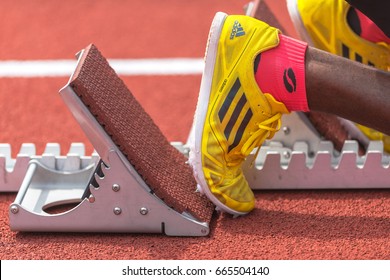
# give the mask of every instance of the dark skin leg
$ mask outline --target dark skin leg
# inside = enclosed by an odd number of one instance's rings
[[[333,114],[377,130],[390,136],[390,72],[381,71],[369,66],[364,65],[314,48],[308,47],[306,54],[306,89],[309,108],[313,111],[320,111]]]

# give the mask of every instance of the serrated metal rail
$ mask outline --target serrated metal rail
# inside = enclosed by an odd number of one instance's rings
[[[363,189],[377,189],[390,188],[390,156],[383,152],[383,143],[379,141],[373,141],[369,142],[365,155],[359,155],[359,144],[355,141],[345,141],[342,151],[339,152],[334,149],[332,143],[328,141],[321,141],[318,146],[318,150],[313,154],[310,150],[306,142],[296,142],[291,149],[284,146],[278,142],[272,142],[262,148],[257,158],[253,159],[253,154],[248,157],[243,167],[245,175],[252,189]],[[254,160],[254,167],[250,166]]]
[[[57,143],[48,143],[45,148],[43,154],[39,155],[36,154],[36,146],[31,143],[23,143],[15,158],[12,157],[12,148],[10,144],[4,143],[0,143],[0,192],[18,192],[27,171],[30,160],[35,160],[39,162],[43,165],[51,169],[63,172],[69,172],[82,170],[96,164],[99,159],[97,154],[93,153],[89,156],[85,156],[85,145],[82,143],[72,143],[66,155],[61,155],[61,146]]]
[[[285,189],[351,189],[374,188],[390,188],[390,156],[383,152],[383,143],[379,141],[370,141],[365,155],[359,155],[357,141],[346,141],[341,152],[335,150],[332,143],[328,141],[320,141],[317,150],[313,153],[310,149],[309,144],[303,141],[297,141],[291,148],[278,141],[268,143],[261,148],[256,160],[253,154],[249,155],[243,166],[244,173],[252,189],[256,190]],[[72,172],[85,169],[98,162],[99,156],[95,153],[86,157],[84,143],[72,143],[66,155],[60,155],[61,146],[56,143],[48,143],[42,155],[36,155],[34,144],[23,144],[16,158],[11,158],[11,146],[7,144],[0,144],[0,192],[17,192],[26,174],[29,162],[34,160],[51,169],[66,172]],[[179,141],[170,143],[181,152],[187,156],[189,150],[187,146]]]
[[[313,141],[297,141],[288,145],[284,142],[276,141],[268,141],[261,148],[256,159],[254,153],[250,154],[246,159],[242,168],[249,185],[253,190],[322,189],[377,189],[390,188],[390,156],[386,153],[384,153],[383,142],[379,141],[372,141],[368,142],[365,155],[359,155],[359,145],[357,141],[349,140],[345,142],[342,150],[338,151],[334,149],[332,142],[328,141],[322,141],[317,137],[317,144]],[[188,144],[182,145],[176,142],[174,146],[184,153],[188,153]]]

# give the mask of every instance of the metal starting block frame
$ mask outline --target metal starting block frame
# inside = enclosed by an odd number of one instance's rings
[[[60,91],[61,96],[88,137],[100,158],[98,163],[96,159],[90,158],[91,164],[87,165],[79,165],[78,171],[73,169],[74,165],[69,163],[80,160],[79,156],[69,156],[64,159],[52,156],[31,157],[23,180],[14,202],[10,205],[9,212],[11,229],[17,231],[74,232],[121,232],[144,233],[163,233],[176,236],[204,236],[209,234],[209,223],[199,221],[187,212],[179,213],[167,205],[160,198],[156,196],[129,162],[85,106],[80,100],[69,84]],[[50,214],[46,210],[50,208],[74,203],[78,204],[71,209],[61,213]],[[19,156],[14,163],[14,173],[20,165],[24,165],[27,157]],[[22,168],[14,174],[21,174]],[[68,165],[72,165],[69,171]],[[19,165],[18,161],[24,162]]]

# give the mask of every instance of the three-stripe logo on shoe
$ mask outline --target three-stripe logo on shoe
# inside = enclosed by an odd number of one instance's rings
[[[245,34],[245,32],[243,28],[240,23],[236,20],[234,23],[230,36],[230,38],[231,40],[235,38],[236,37],[244,36]]]
[[[245,93],[241,91],[241,83],[238,77],[229,92],[220,109],[218,113],[219,119],[222,125],[224,132],[224,134],[228,142],[228,153],[239,144],[241,140],[245,130],[249,123],[253,115],[252,111],[249,106]]]
[[[349,47],[344,44],[342,44],[342,56],[345,58],[354,60],[358,62],[363,63],[363,58],[360,54],[356,53],[354,58],[352,57],[351,56]],[[371,66],[375,67],[374,63],[370,62],[372,61],[367,61],[367,63],[370,67]]]

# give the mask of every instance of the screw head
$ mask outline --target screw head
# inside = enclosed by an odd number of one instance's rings
[[[118,192],[120,189],[120,185],[118,184],[113,184],[112,189],[114,192]]]
[[[148,213],[148,209],[146,207],[142,207],[141,209],[140,207],[140,214],[145,215],[149,214]]]
[[[18,206],[14,205],[13,204],[10,208],[11,213],[16,214],[20,211],[19,210]]]
[[[183,149],[183,154],[187,156],[189,155],[190,151],[190,149],[186,147],[186,148]]]
[[[282,129],[285,135],[291,134],[290,133],[291,131],[289,127],[285,126],[286,127],[282,127],[284,128]]]
[[[115,207],[113,210],[114,214],[116,215],[120,215],[122,211],[123,210],[119,207]]]

